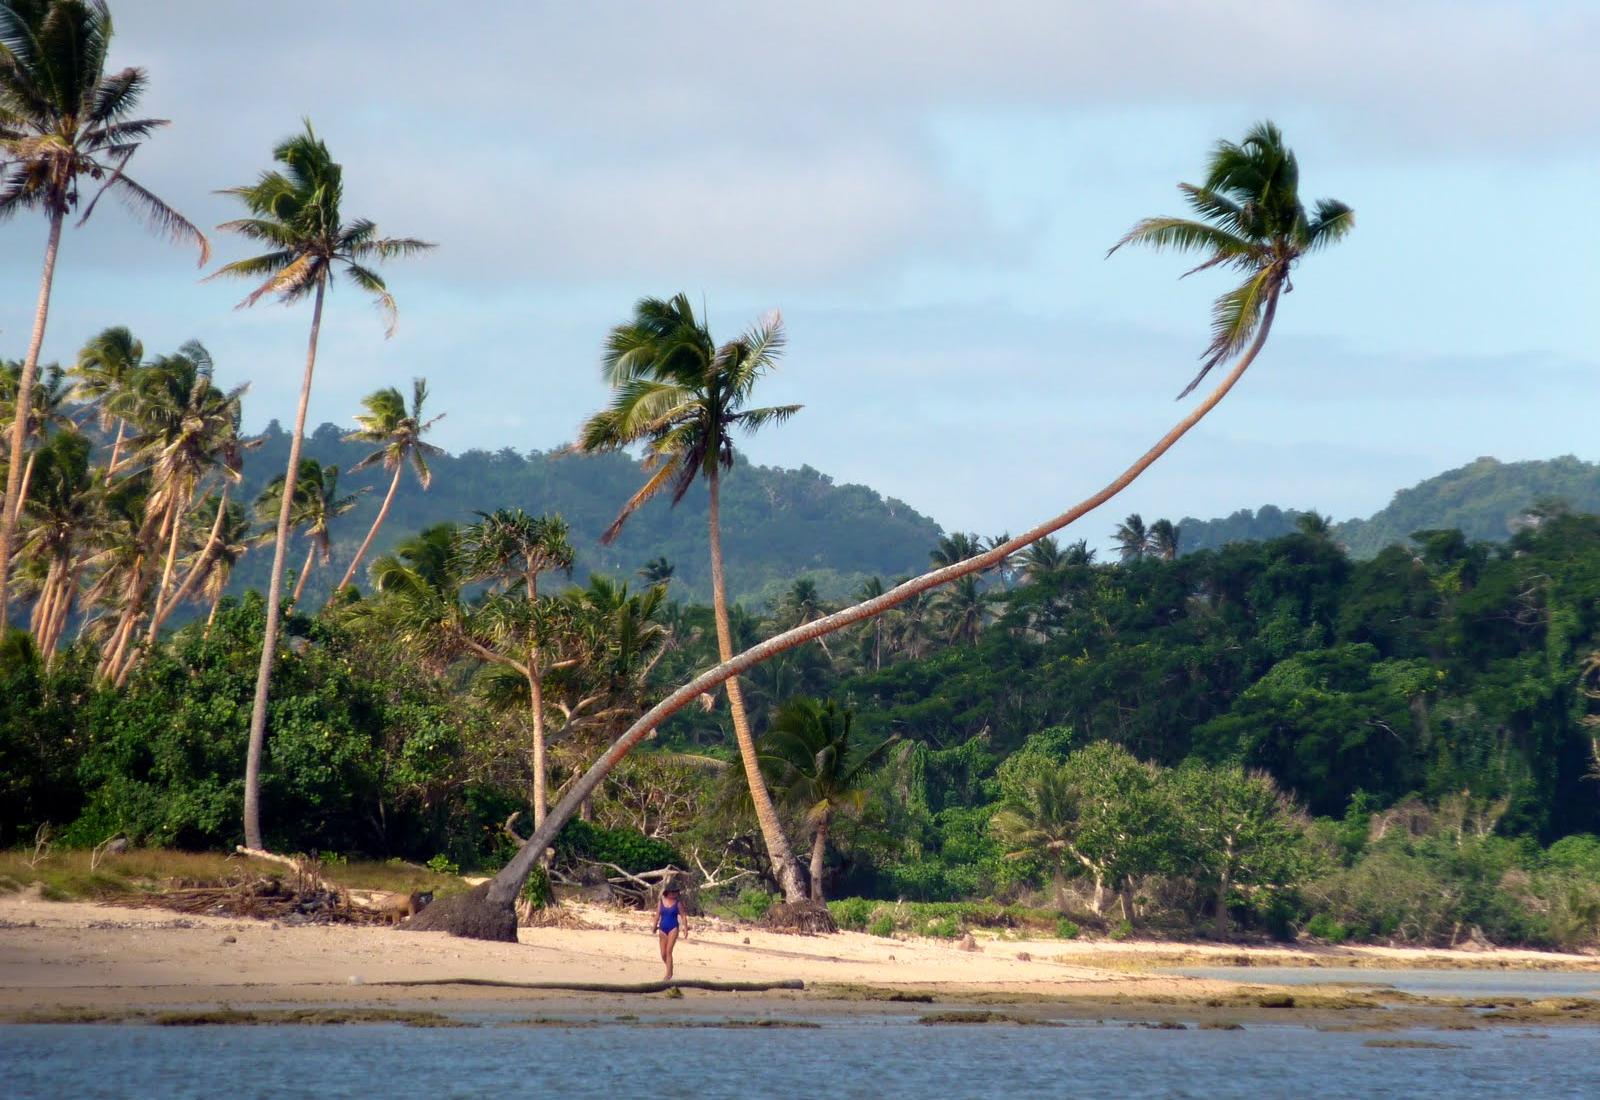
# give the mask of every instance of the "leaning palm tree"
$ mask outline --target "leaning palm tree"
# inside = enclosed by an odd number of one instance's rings
[[[116,433],[105,473],[107,485],[117,472],[138,377],[143,367],[143,344],[124,326],[114,326],[104,330],[88,341],[80,351],[72,373],[76,380],[74,395],[76,399],[93,405],[101,432],[109,431],[114,421]]]
[[[684,294],[668,300],[644,299],[637,303],[633,318],[610,331],[604,359],[604,372],[614,391],[611,405],[584,422],[576,448],[584,452],[614,451],[642,441],[648,478],[601,537],[603,542],[613,541],[628,518],[649,499],[669,489],[674,505],[703,477],[708,489],[712,589],[720,661],[733,657],[721,544],[720,489],[723,472],[734,465],[733,431],[751,431],[789,419],[801,406],[748,407],[758,380],[775,367],[785,342],[781,320],[775,313],[733,341],[718,346]],[[734,729],[769,858],[790,903],[805,899],[805,885],[761,775],[743,696],[736,678],[725,682]]]
[[[317,459],[303,459],[291,506],[291,525],[300,531],[307,542],[307,552],[290,599],[298,604],[314,564],[320,560],[325,567],[331,559],[331,522],[352,510],[365,490],[343,496],[337,491],[340,472],[337,465],[323,466]],[[269,482],[258,497],[255,506],[259,522],[270,525],[260,541],[264,543],[273,539],[272,524],[281,510],[285,479],[280,475]]]
[[[94,195],[83,208],[78,225],[88,220],[102,194],[111,191],[160,232],[198,246],[201,267],[209,256],[205,237],[189,222],[126,173],[129,161],[143,141],[167,121],[131,117],[148,82],[144,70],[132,67],[107,75],[105,68],[112,35],[112,18],[103,0],[0,0],[0,220],[26,209],[43,213],[48,229],[39,294],[21,379],[19,406],[12,426],[5,495],[0,507],[0,631],[4,627],[8,605],[8,567],[21,501],[19,490],[29,403],[45,331],[62,231],[67,216],[80,208],[82,180],[99,181]]]
[[[21,382],[24,364],[16,361],[0,363],[0,420],[14,419],[24,424],[24,438],[33,445],[26,444],[28,459],[24,464],[16,496],[19,510],[24,507],[29,494],[30,483],[38,451],[56,431],[77,432],[78,425],[66,409],[72,391],[65,381],[65,371],[57,364],[51,364],[36,374],[30,397],[25,403],[21,399]]]
[[[780,706],[761,744],[764,772],[783,801],[801,814],[812,835],[810,866],[811,897],[818,902],[824,899],[823,880],[827,844],[833,823],[842,815],[859,816],[866,804],[870,790],[865,781],[869,772],[894,742],[886,741],[866,752],[852,742],[853,712],[838,707],[831,699],[823,703],[800,695]]]
[[[1221,296],[1213,316],[1250,313],[1255,289],[1266,295],[1245,341],[1233,346],[1226,340],[1214,364],[1232,360],[1231,370],[1213,390],[1112,481],[1063,512],[978,555],[901,582],[888,591],[769,638],[689,679],[644,712],[569,786],[544,823],[496,877],[473,892],[437,902],[411,920],[411,928],[444,930],[479,939],[516,940],[514,902],[541,851],[621,760],[670,716],[751,668],[793,648],[882,613],[965,576],[977,574],[1077,520],[1116,497],[1165,454],[1228,395],[1261,353],[1291,268],[1307,253],[1337,241],[1354,225],[1349,207],[1326,200],[1318,204],[1316,217],[1307,216],[1298,198],[1295,162],[1271,123],[1262,123],[1239,144],[1223,143],[1214,151],[1205,187],[1186,188],[1209,222],[1182,223],[1192,228],[1182,233],[1177,219],[1153,219],[1140,223],[1125,241],[1206,251],[1203,267],[1232,266],[1246,268],[1246,284]]]
[[[342,169],[306,121],[303,132],[286,139],[274,149],[273,158],[283,169],[265,171],[255,183],[223,191],[244,203],[249,215],[220,226],[268,248],[265,253],[225,265],[213,277],[225,275],[260,281],[240,306],[251,306],[271,295],[288,304],[312,298],[313,308],[307,353],[284,479],[297,476],[326,292],[333,277],[342,271],[356,287],[374,297],[392,335],[397,309],[382,277],[368,265],[373,262],[420,253],[433,245],[413,238],[380,238],[376,224],[366,219],[343,222]],[[276,525],[274,560],[269,581],[264,636],[252,710],[244,796],[244,819],[247,847],[261,849],[259,772],[271,678],[281,612],[282,582],[294,493],[283,494]]]
[[[378,448],[350,467],[353,474],[379,462],[392,475],[389,487],[374,521],[340,581],[330,594],[330,600],[349,585],[388,514],[397,492],[406,463],[410,462],[423,489],[431,486],[431,472],[426,459],[443,453],[441,449],[424,441],[422,437],[444,414],[423,420],[422,411],[428,393],[426,379],[418,378],[413,381],[412,405],[408,412],[401,392],[392,387],[374,392],[362,400],[367,414],[356,416],[359,429],[344,436],[344,441],[376,444]]]

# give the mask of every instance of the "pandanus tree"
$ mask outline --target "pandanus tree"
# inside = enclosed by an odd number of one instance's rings
[[[317,459],[303,459],[290,506],[291,527],[298,530],[306,540],[307,550],[290,600],[298,604],[312,569],[318,560],[327,565],[331,559],[331,525],[334,520],[349,513],[356,505],[362,492],[340,496],[338,486],[340,471],[337,465],[323,466]],[[271,527],[282,508],[285,479],[280,475],[270,481],[256,500],[257,519],[270,527],[260,540],[267,543],[275,536]]]
[[[431,485],[431,472],[427,459],[442,453],[441,449],[424,441],[422,437],[444,414],[425,420],[422,414],[428,391],[426,379],[414,379],[412,402],[409,411],[400,390],[390,387],[374,392],[362,400],[366,413],[357,416],[358,429],[344,437],[344,441],[374,444],[378,447],[351,467],[352,474],[378,463],[391,475],[389,487],[374,521],[340,581],[330,595],[330,599],[351,584],[357,570],[387,517],[396,495],[405,467],[409,463],[424,491]]]
[[[9,565],[21,504],[20,484],[30,403],[46,326],[62,232],[67,216],[81,209],[78,225],[87,221],[102,194],[110,191],[157,230],[178,241],[196,244],[202,267],[208,258],[208,242],[192,224],[134,179],[127,171],[132,154],[167,121],[133,117],[148,80],[145,70],[130,67],[108,74],[106,68],[114,26],[103,0],[0,0],[0,219],[28,209],[43,214],[48,226],[39,294],[21,374],[18,407],[12,423],[4,500],[0,504],[0,632],[7,621]],[[92,184],[93,195],[84,203],[83,182]]]
[[[712,590],[720,661],[733,658],[720,529],[720,481],[735,459],[734,432],[751,432],[789,419],[801,406],[751,407],[756,384],[774,368],[786,342],[779,315],[774,313],[734,340],[718,346],[684,294],[668,300],[645,299],[637,303],[633,318],[610,331],[603,362],[605,376],[613,391],[612,404],[583,423],[577,447],[584,452],[611,451],[642,443],[648,478],[601,537],[604,543],[614,540],[629,517],[648,500],[668,490],[675,505],[703,478],[707,486]],[[788,902],[804,900],[806,886],[761,775],[745,701],[736,677],[725,681],[734,731],[765,846]]]
[[[531,516],[520,509],[502,509],[492,513],[480,513],[479,520],[462,531],[457,544],[457,575],[464,581],[488,580],[505,589],[521,589],[515,597],[506,592],[492,597],[473,616],[490,636],[488,648],[525,678],[532,733],[533,803],[535,827],[543,822],[547,808],[547,780],[544,684],[552,668],[547,660],[555,635],[561,632],[565,620],[556,608],[541,605],[538,588],[539,575],[554,570],[570,573],[576,557],[565,521],[558,516]]]
[[[409,923],[416,930],[438,929],[476,938],[515,940],[514,901],[538,856],[580,805],[628,753],[674,713],[758,664],[788,650],[880,614],[932,590],[984,570],[1065,527],[1116,497],[1177,443],[1227,396],[1262,352],[1292,268],[1307,254],[1341,239],[1353,225],[1354,215],[1345,205],[1324,199],[1310,215],[1299,200],[1297,163],[1274,125],[1262,122],[1239,143],[1223,142],[1212,153],[1204,185],[1182,187],[1199,219],[1153,218],[1140,222],[1116,247],[1136,243],[1203,253],[1200,268],[1230,267],[1243,273],[1245,282],[1218,298],[1212,317],[1234,322],[1214,328],[1202,373],[1227,361],[1232,366],[1217,386],[1111,482],[1061,513],[982,553],[903,581],[886,592],[771,637],[689,679],[637,717],[568,789],[522,850],[488,883],[472,892],[432,904]]]
[[[107,484],[118,473],[128,421],[135,399],[137,377],[143,368],[144,345],[125,326],[115,326],[104,330],[88,341],[80,351],[72,373],[75,379],[74,397],[93,406],[100,431],[109,431],[114,423],[116,432],[105,473]]]
[[[780,706],[761,744],[764,771],[781,800],[799,814],[811,833],[812,843],[809,868],[812,900],[822,901],[826,852],[832,826],[839,817],[860,815],[870,794],[865,779],[894,742],[886,741],[869,751],[853,740],[853,713],[830,700],[822,702],[801,695]]]
[[[265,252],[224,265],[214,276],[242,277],[258,283],[240,305],[247,308],[270,296],[290,305],[310,299],[313,305],[305,364],[284,478],[289,481],[298,473],[325,298],[332,279],[341,272],[353,285],[376,300],[392,335],[397,317],[395,301],[372,263],[424,252],[433,245],[417,239],[382,237],[371,219],[344,221],[342,169],[307,121],[302,132],[282,141],[272,152],[279,169],[264,171],[255,182],[223,191],[243,203],[249,215],[220,226],[266,248]],[[261,849],[259,766],[266,733],[266,715],[281,614],[282,584],[294,493],[282,496],[276,523],[273,564],[269,579],[263,644],[252,707],[244,793],[244,822],[247,847]]]

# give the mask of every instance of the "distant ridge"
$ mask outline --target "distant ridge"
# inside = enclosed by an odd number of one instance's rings
[[[1502,542],[1527,521],[1530,510],[1541,501],[1561,501],[1575,512],[1600,513],[1600,466],[1569,455],[1552,459],[1505,463],[1488,456],[1396,492],[1389,505],[1367,519],[1351,519],[1334,525],[1335,537],[1357,558],[1371,558],[1388,545],[1405,542],[1414,531],[1438,528],[1459,528],[1469,539]],[[1267,505],[1257,510],[1243,509],[1226,517],[1209,520],[1184,518],[1179,526],[1182,553],[1217,548],[1230,542],[1274,539],[1292,531],[1303,510]]]

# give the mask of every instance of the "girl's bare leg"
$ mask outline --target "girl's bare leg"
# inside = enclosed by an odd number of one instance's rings
[[[673,976],[673,953],[678,936],[678,928],[668,932],[659,934],[660,948],[661,957],[665,966],[664,981],[670,981]]]

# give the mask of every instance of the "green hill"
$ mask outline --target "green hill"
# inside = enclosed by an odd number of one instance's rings
[[[1559,501],[1576,513],[1600,513],[1600,466],[1569,455],[1549,460],[1504,463],[1487,456],[1397,492],[1388,506],[1366,519],[1351,519],[1335,525],[1335,536],[1357,558],[1371,558],[1387,546],[1405,541],[1413,531],[1438,528],[1457,528],[1471,540],[1503,541],[1527,522],[1530,510],[1541,501]],[[1219,547],[1231,542],[1258,541],[1279,537],[1291,531],[1301,511],[1268,505],[1254,511],[1243,509],[1223,518],[1204,520],[1186,518],[1180,523],[1182,552]]]
[[[625,455],[578,456],[557,451],[522,454],[507,448],[494,452],[473,450],[432,460],[433,487],[424,493],[408,470],[372,557],[422,528],[440,522],[471,522],[476,511],[519,506],[532,513],[559,512],[569,521],[579,558],[574,577],[580,580],[593,570],[629,578],[648,560],[664,555],[675,567],[673,593],[677,598],[710,601],[706,493],[698,486],[674,509],[662,498],[638,511],[612,546],[601,546],[597,538],[643,479],[637,463]],[[824,599],[845,596],[871,575],[887,577],[923,569],[942,529],[907,505],[859,485],[839,485],[809,466],[796,470],[754,466],[741,458],[724,482],[722,508],[723,539],[729,587],[735,598],[758,604],[800,575],[813,577]],[[320,600],[351,558],[377,511],[389,477],[379,468],[341,477],[341,492],[369,488],[354,510],[334,525],[333,569],[317,569],[308,583],[307,601]],[[274,421],[248,456],[239,499],[250,501],[287,463],[289,435]],[[326,423],[308,436],[303,454],[348,471],[370,448],[341,442],[342,429]],[[231,589],[264,588],[271,553],[254,549],[237,569]],[[304,545],[289,558],[297,569]]]

